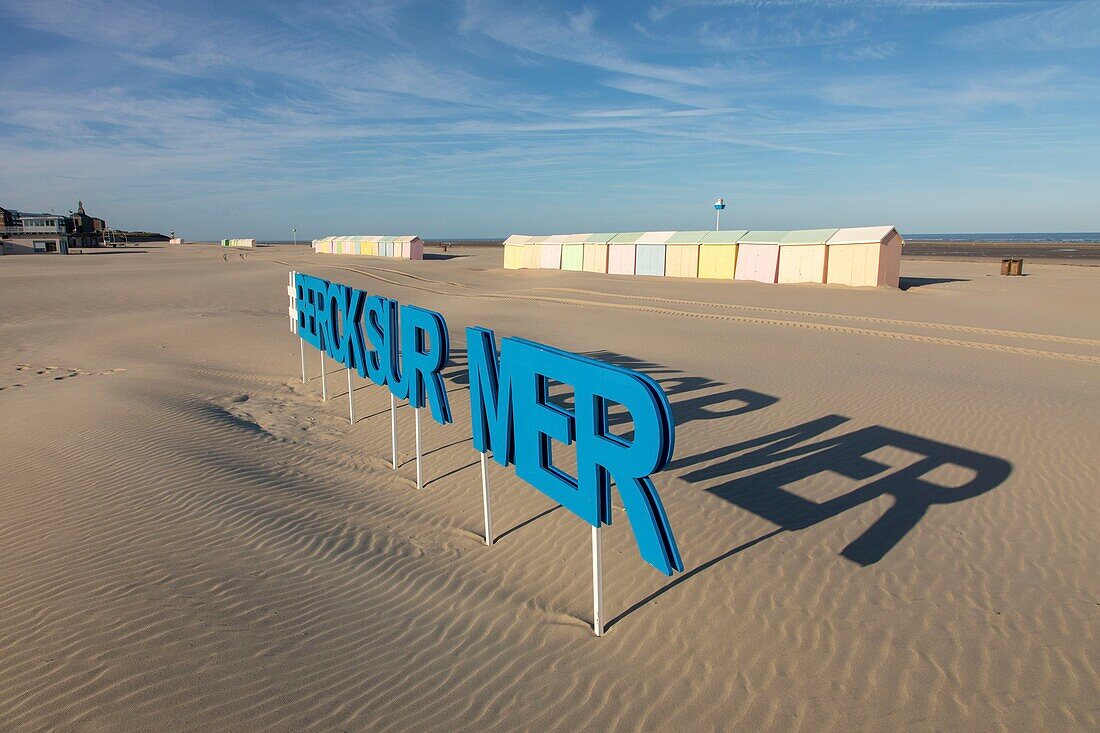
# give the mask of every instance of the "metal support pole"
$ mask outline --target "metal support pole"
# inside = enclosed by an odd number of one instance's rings
[[[352,378],[352,373],[350,367],[347,370],[348,391],[349,411],[349,424],[354,424],[354,408],[353,401]]]
[[[304,351],[304,342],[299,338],[301,360],[302,380],[303,384],[307,383],[306,369]]]
[[[592,559],[593,581],[593,624],[595,635],[599,637],[603,635],[603,588],[602,565],[602,526],[591,527],[592,535]]]
[[[487,546],[492,546],[494,539],[492,527],[492,518],[490,500],[488,472],[487,457],[487,451],[480,452],[480,460],[483,495],[483,503],[485,534],[485,541]]]
[[[323,401],[327,401],[327,387],[324,356],[324,350],[319,350],[320,358],[321,375],[322,385],[322,395]]]
[[[720,217],[721,211],[720,209],[716,209],[716,231],[720,231]]]
[[[395,398],[391,392],[390,396],[391,418],[392,463],[393,468],[395,471],[397,467],[398,451],[397,426],[396,419],[396,409]]]
[[[416,487],[418,490],[422,489],[421,447],[421,408],[414,408],[415,418],[415,443],[416,465]]]

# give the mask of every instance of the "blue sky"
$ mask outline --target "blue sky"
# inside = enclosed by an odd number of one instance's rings
[[[531,233],[709,228],[714,196],[727,197],[727,228],[786,228],[896,224],[904,232],[1100,231],[1100,3],[957,0],[657,0],[634,2],[405,1],[151,3],[107,0],[0,2],[4,33],[0,62],[0,205],[20,209],[73,209],[78,198],[115,227],[175,230],[189,239],[252,236],[276,240],[332,234],[417,233],[427,237],[468,237]]]

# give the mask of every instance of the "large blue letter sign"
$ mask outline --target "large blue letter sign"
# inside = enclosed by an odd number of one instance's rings
[[[414,306],[404,305],[401,309],[401,335],[403,380],[408,400],[413,408],[423,407],[427,396],[434,420],[442,424],[452,422],[445,386],[440,372],[448,359],[449,351],[449,337],[445,322],[440,314]]]
[[[492,449],[496,460],[503,465],[514,462],[518,476],[594,526],[611,523],[611,481],[618,488],[642,558],[667,575],[684,567],[662,503],[649,476],[664,467],[673,455],[674,425],[668,400],[659,386],[645,375],[523,339],[503,338],[498,363],[492,331],[473,327],[467,331],[474,443],[478,450]],[[607,408],[614,403],[625,407],[634,422],[634,437],[630,442],[610,431]],[[552,440],[567,444],[576,443],[577,478],[553,465]],[[550,380],[573,386],[576,405],[571,413],[549,400]]]
[[[430,406],[434,420],[441,423],[453,422],[447,395],[440,372],[449,358],[449,340],[445,321],[440,314],[413,306],[400,306],[396,301],[372,295],[345,285],[302,274],[295,273],[295,287],[298,334],[304,341],[325,352],[334,360],[380,386],[386,386],[395,397],[409,400],[413,407]]]

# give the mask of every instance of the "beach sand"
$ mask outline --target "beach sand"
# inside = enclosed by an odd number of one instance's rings
[[[319,255],[287,245],[240,252],[205,245],[153,246],[66,257],[0,258],[0,730],[373,730],[1095,730],[1100,726],[1099,549],[1100,268],[1026,263],[1026,278],[999,277],[997,262],[905,261],[902,290],[628,278],[561,272],[501,270],[499,248],[452,248],[448,257],[417,262]],[[684,557],[686,572],[668,579],[641,561],[622,511],[604,534],[606,637],[592,636],[589,526],[491,463],[497,545],[483,546],[478,458],[470,444],[463,329],[480,325],[639,369],[658,379],[671,398],[678,426],[674,463],[655,479]],[[411,409],[399,408],[401,467],[390,471],[389,394],[355,377],[356,425],[347,424],[346,373],[329,361],[330,400],[321,403],[317,352],[306,351],[312,381],[300,383],[298,342],[288,329],[286,282],[291,268],[440,311],[448,320],[455,357],[446,372],[456,423],[424,425],[425,490],[415,491]]]

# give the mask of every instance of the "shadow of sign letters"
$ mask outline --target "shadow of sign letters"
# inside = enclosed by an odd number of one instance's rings
[[[919,522],[931,505],[952,503],[975,497],[1001,484],[1011,474],[1012,464],[1002,459],[881,426],[873,426],[818,441],[819,435],[849,420],[845,416],[831,415],[782,431],[714,451],[709,456],[740,454],[721,463],[692,471],[684,477],[693,482],[769,466],[765,469],[706,490],[787,530],[798,530],[814,525],[885,495],[893,498],[893,503],[871,526],[841,551],[843,557],[864,566],[878,562]],[[792,490],[791,485],[829,471],[855,481],[869,481],[844,494],[819,501],[805,497]],[[899,455],[908,454],[909,461],[886,462],[879,454]],[[688,464],[709,460],[706,454],[683,462]]]

